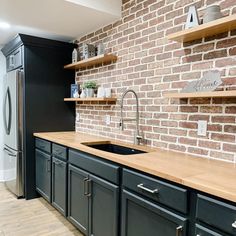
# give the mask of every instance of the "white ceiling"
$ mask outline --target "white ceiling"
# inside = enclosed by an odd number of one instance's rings
[[[121,18],[121,0],[42,0],[0,0],[0,22],[7,22],[12,26],[8,29],[0,29],[0,46],[4,44],[18,33],[22,33],[64,41],[71,41],[79,37],[96,30]]]

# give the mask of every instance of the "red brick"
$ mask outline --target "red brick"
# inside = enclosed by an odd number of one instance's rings
[[[181,106],[180,109],[181,112],[195,113],[198,112],[198,107],[196,106]]]
[[[211,136],[212,139],[215,140],[225,142],[235,142],[235,136],[233,135],[225,134],[221,134],[213,133]]]
[[[179,143],[188,145],[195,146],[197,145],[197,140],[188,138],[179,138]]]
[[[236,114],[236,106],[232,106],[230,107],[226,107],[225,109],[225,113],[234,114]]]
[[[179,125],[179,127],[189,129],[197,129],[197,123],[195,122],[180,122]]]
[[[214,51],[209,52],[205,54],[204,55],[204,60],[207,60],[216,58],[227,57],[227,51],[225,48],[224,50]]]
[[[230,133],[234,133],[235,135],[236,131],[236,126],[230,125],[225,125],[224,128],[224,132]]]
[[[215,123],[225,123],[223,124],[228,123],[235,123],[235,117],[233,116],[213,116],[212,118],[212,122]]]
[[[236,150],[236,145],[234,144],[223,144],[223,150],[229,152],[234,152],[235,154]]]
[[[210,151],[203,149],[199,148],[189,147],[188,150],[189,153],[200,155],[204,155],[204,156],[208,155],[208,152]]]
[[[193,53],[197,53],[209,51],[214,49],[214,43],[206,43],[208,44],[203,44],[197,45],[197,46],[193,48]]]
[[[205,141],[200,140],[199,143],[199,147],[207,148],[210,149],[214,149],[219,150],[221,147],[221,143],[219,142],[215,142],[204,140]]]
[[[222,111],[222,107],[218,106],[203,106],[200,108],[200,112],[207,113],[221,113]]]

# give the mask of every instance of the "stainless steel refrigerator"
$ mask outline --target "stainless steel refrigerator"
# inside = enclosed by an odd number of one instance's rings
[[[3,108],[4,130],[4,168],[5,172],[4,176],[6,187],[18,197],[23,196],[24,192],[24,180],[23,176],[24,172],[23,167],[23,122],[23,93],[22,70],[18,69],[7,73],[4,79],[4,103]]]

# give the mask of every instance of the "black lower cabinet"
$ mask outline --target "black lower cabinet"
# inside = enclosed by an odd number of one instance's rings
[[[89,197],[87,191],[88,191],[87,186],[88,177],[88,173],[78,168],[71,165],[69,165],[68,172],[68,217],[69,221],[75,225],[80,231],[86,235],[88,235],[89,215]]]
[[[123,189],[122,198],[122,229],[121,236],[145,236],[149,235],[158,236],[187,236],[187,232],[186,228],[187,224],[187,219],[169,211],[137,195]]]
[[[198,236],[222,236],[224,235],[215,232],[200,225],[196,224],[195,229],[195,235]]]
[[[52,205],[56,208],[65,216],[67,215],[67,168],[67,164],[66,162],[54,157],[53,156],[52,163]]]
[[[91,175],[87,172],[71,165],[69,165],[68,176],[68,218],[80,231],[86,235],[103,236],[118,236],[118,217],[119,187],[93,175]]]
[[[51,200],[51,155],[44,152],[38,149],[35,150],[36,166],[36,189],[46,200],[50,202]]]
[[[45,140],[36,139],[35,145],[36,173],[36,186],[37,192],[53,205],[57,209],[76,227],[86,236],[236,236],[236,204],[233,202],[226,201],[174,183],[134,170],[123,168],[116,163],[109,162],[98,157],[62,146]]]
[[[90,197],[90,225],[90,235],[99,236],[118,236],[118,228],[119,194],[119,187],[93,175],[90,175],[89,179],[91,187],[89,191]]]

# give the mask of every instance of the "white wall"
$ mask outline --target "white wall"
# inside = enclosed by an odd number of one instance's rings
[[[0,50],[0,182],[3,181],[3,137],[4,133],[3,118],[2,112],[3,110],[3,76],[5,75],[6,71],[6,61],[4,56]]]

